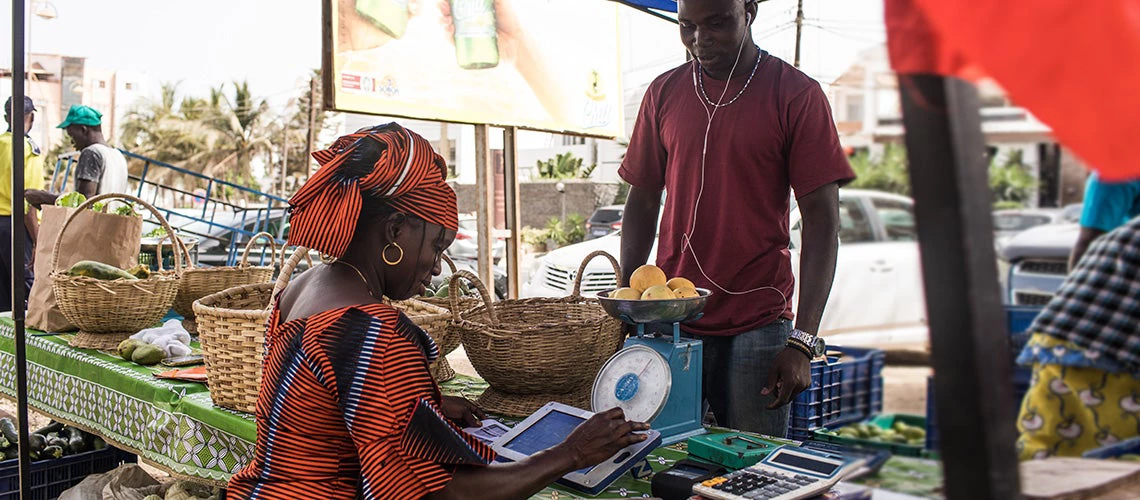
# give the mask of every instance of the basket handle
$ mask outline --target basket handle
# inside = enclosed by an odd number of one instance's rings
[[[66,230],[81,212],[91,207],[97,202],[110,199],[126,200],[142,206],[151,212],[166,231],[168,235],[176,234],[167,221],[156,208],[144,200],[130,195],[117,193],[108,193],[95,196],[87,200],[74,211],[68,218],[58,234],[53,246],[52,255],[52,266],[53,272],[58,271],[59,265],[59,252]],[[173,254],[175,266],[175,275],[181,276],[183,270],[182,255],[176,250]]]
[[[286,256],[287,254],[285,246],[281,246],[281,265],[280,269],[284,270],[288,260]],[[314,262],[307,248],[304,256],[308,263],[310,268],[314,267]],[[301,248],[303,247],[296,247],[295,250]]]
[[[449,301],[451,305],[451,311],[456,322],[460,321],[460,315],[458,285],[458,279],[463,278],[474,285],[479,292],[483,302],[488,312],[493,327],[498,328],[498,321],[490,295],[485,286],[480,279],[468,271],[464,270],[458,270],[449,277]]]
[[[272,261],[278,252],[274,236],[267,232],[260,232],[250,238],[243,252],[239,267],[244,268],[249,267],[248,258],[254,243],[260,239],[266,239],[269,243],[271,247],[270,258],[271,262],[270,265],[272,265]]]
[[[621,275],[620,266],[617,260],[610,254],[602,250],[598,250],[591,253],[584,258],[577,272],[574,283],[572,297],[581,297],[581,282],[588,264],[595,258],[602,256],[606,257],[610,262],[613,267],[616,280],[621,282]]]
[[[450,269],[451,273],[453,274],[457,272],[457,268],[455,264],[451,258],[446,255],[444,252],[441,256],[443,261],[447,264]]]
[[[184,269],[185,270],[191,269],[193,267],[188,249],[182,241],[177,237],[170,233],[168,233],[158,240],[156,247],[156,263],[158,271],[163,271],[162,247],[162,243],[168,239],[170,239],[174,248],[174,253],[182,253],[186,259]]]
[[[277,297],[289,283],[295,268],[303,256],[309,259],[310,267],[312,263],[311,257],[308,257],[309,249],[299,245],[295,250],[294,254],[283,264],[271,294],[270,300],[266,310],[272,310]]]

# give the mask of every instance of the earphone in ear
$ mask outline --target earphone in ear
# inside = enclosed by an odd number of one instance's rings
[[[750,13],[746,13],[746,21],[745,23],[746,25],[750,23],[751,19],[751,17]]]

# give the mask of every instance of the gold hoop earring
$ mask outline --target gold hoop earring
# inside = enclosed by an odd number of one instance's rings
[[[402,260],[404,256],[404,251],[397,243],[393,242],[385,246],[381,253],[382,259],[387,265],[392,266],[399,264]],[[388,248],[393,246],[399,251],[399,255],[394,261],[390,260],[387,256],[387,252]]]

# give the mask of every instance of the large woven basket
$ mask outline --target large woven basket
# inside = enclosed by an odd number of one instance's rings
[[[216,406],[254,414],[260,388],[268,322],[274,298],[288,282],[296,265],[309,251],[300,246],[283,268],[275,284],[265,283],[238,286],[199,299],[193,306],[198,325],[198,335],[206,366],[211,398]]]
[[[149,203],[130,195],[110,193],[96,196],[88,200],[69,216],[54,242],[51,277],[53,290],[60,312],[80,330],[69,342],[74,347],[96,349],[113,349],[123,340],[143,329],[156,326],[169,311],[177,293],[183,264],[179,252],[175,252],[173,272],[162,270],[160,262],[159,270],[146,279],[110,281],[68,274],[68,270],[59,268],[59,249],[68,228],[82,210],[86,210],[101,201],[122,200],[132,202],[149,210],[168,234],[175,234],[163,216]]]
[[[449,311],[453,308],[452,297],[455,293],[455,289],[449,285],[449,297],[429,297],[419,298],[418,300],[443,308]],[[472,296],[473,297],[459,297],[457,304],[460,312],[466,311],[479,305],[483,302],[480,299]],[[455,264],[446,254],[441,254],[442,259],[449,267],[452,274],[457,273],[457,268]]]
[[[184,317],[183,325],[191,334],[196,333],[197,329],[193,304],[197,300],[209,295],[238,286],[254,284],[272,283],[274,264],[277,249],[273,235],[263,232],[252,237],[244,249],[238,266],[195,268],[191,266],[184,270],[178,292],[173,305],[176,312]],[[250,266],[249,261],[249,254],[254,243],[263,238],[267,240],[272,250],[270,254],[270,266]],[[181,244],[180,249],[186,254],[187,249]]]
[[[452,329],[460,334],[466,352],[475,369],[491,385],[477,402],[488,411],[509,416],[527,416],[548,402],[557,401],[581,408],[588,408],[592,383],[602,365],[621,346],[624,336],[622,323],[606,314],[595,298],[583,298],[580,293],[581,279],[588,261],[601,255],[609,259],[618,277],[620,273],[617,261],[607,253],[598,251],[586,257],[577,274],[572,295],[564,298],[511,299],[493,303],[485,286],[471,273],[461,270],[451,277],[451,287],[455,288],[460,278],[469,280],[482,296],[484,304],[462,313],[453,308]]]
[[[448,310],[415,298],[406,300],[393,302],[392,306],[402,311],[418,326],[429,334],[439,349],[439,357],[431,366],[432,376],[439,382],[447,381],[455,376],[455,372],[446,359],[446,355],[455,350],[460,344],[460,336],[449,328],[452,315]]]

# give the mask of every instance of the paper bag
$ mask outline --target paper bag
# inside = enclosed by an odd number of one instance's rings
[[[142,221],[140,217],[115,215],[84,209],[69,226],[59,246],[58,268],[65,271],[78,261],[87,260],[99,262],[125,269],[132,267],[137,263],[142,231]],[[26,323],[30,328],[50,332],[72,332],[78,328],[69,322],[58,309],[52,288],[53,252],[57,238],[67,218],[78,209],[44,205],[39,234],[35,250],[34,281],[28,300]]]

